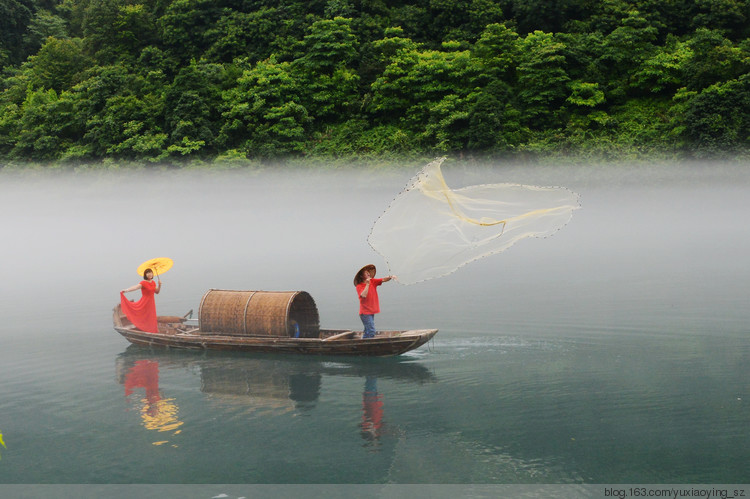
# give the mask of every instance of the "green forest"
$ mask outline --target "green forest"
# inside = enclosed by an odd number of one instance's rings
[[[371,158],[444,154],[464,158],[561,155],[604,158],[746,158],[750,149],[750,0],[158,0],[0,0],[0,163],[31,161],[61,164],[114,160],[161,163],[281,160],[285,158]]]

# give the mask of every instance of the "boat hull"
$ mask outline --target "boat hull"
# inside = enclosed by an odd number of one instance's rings
[[[399,331],[379,331],[375,338],[362,339],[362,332],[339,330],[322,330],[319,338],[301,338],[266,336],[242,336],[215,334],[201,331],[196,328],[182,328],[178,325],[160,323],[160,333],[150,333],[139,330],[127,323],[117,305],[114,311],[114,329],[133,344],[148,347],[158,347],[197,350],[215,350],[249,352],[318,355],[375,356],[390,356],[399,355],[422,346],[434,337],[438,330],[434,329]]]

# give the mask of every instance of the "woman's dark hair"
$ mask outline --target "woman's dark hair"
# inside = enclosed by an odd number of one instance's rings
[[[147,279],[146,274],[150,272],[153,273],[153,270],[149,268],[148,268],[144,270],[143,275],[143,279],[145,280]]]

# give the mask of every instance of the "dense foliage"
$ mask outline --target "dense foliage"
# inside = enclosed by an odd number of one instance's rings
[[[254,0],[0,0],[0,160],[82,161],[111,158],[171,162],[179,158],[277,158],[289,156],[364,157],[391,154],[451,154],[469,156],[574,152],[614,157],[657,153],[692,157],[745,154],[750,148],[750,0]]]

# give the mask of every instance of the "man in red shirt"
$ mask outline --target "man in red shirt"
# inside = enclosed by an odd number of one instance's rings
[[[377,288],[384,282],[390,281],[396,276],[388,276],[381,279],[374,278],[376,272],[376,268],[372,263],[362,268],[356,275],[354,279],[354,284],[356,288],[360,303],[360,309],[359,314],[364,326],[363,338],[373,338],[376,332],[374,322],[374,314],[380,312]]]

